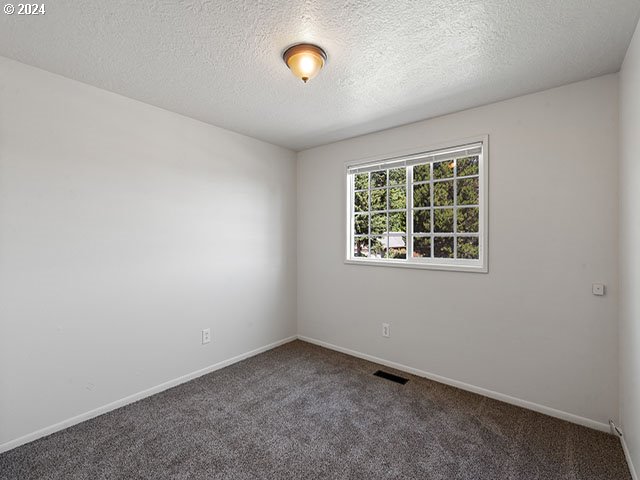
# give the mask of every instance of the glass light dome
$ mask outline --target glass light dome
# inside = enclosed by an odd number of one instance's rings
[[[283,54],[283,58],[285,62],[294,75],[306,83],[317,75],[324,65],[327,57],[323,49],[315,45],[309,44],[299,44],[288,48]]]

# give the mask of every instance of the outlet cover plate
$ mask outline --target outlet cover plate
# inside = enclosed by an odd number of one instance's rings
[[[386,323],[383,323],[382,326],[382,333],[383,337],[388,338],[390,337],[390,324]]]
[[[202,343],[203,345],[211,342],[211,329],[209,328],[202,330]]]

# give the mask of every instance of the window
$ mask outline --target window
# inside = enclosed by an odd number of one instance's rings
[[[472,143],[382,160],[347,164],[346,168],[348,199],[347,262],[453,270],[487,271],[486,185],[487,169],[487,138]]]

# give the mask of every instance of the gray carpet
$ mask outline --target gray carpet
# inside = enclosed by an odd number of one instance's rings
[[[565,479],[569,480],[631,479],[618,440],[612,436],[437,383],[396,372],[411,379],[403,386],[371,375],[380,366],[297,341],[0,455],[0,479],[306,479]]]

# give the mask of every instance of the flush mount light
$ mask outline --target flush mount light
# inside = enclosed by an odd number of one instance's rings
[[[305,83],[316,76],[322,68],[327,58],[326,52],[321,48],[315,45],[302,43],[294,45],[288,48],[283,54],[283,58],[285,62],[294,75],[299,78]]]

